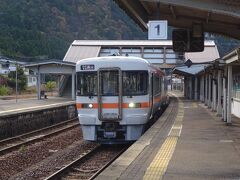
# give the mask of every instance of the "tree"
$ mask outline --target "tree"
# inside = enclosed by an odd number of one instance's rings
[[[27,85],[27,78],[25,74],[24,75],[24,71],[21,67],[17,66],[17,74],[18,90],[20,90],[21,91],[26,89]],[[9,73],[8,76],[8,86],[9,86],[14,89],[15,89],[16,85],[16,71],[13,71]]]

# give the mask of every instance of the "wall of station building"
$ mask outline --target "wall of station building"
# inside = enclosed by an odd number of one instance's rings
[[[232,100],[232,113],[238,117],[240,118],[240,67],[233,67],[233,83]]]
[[[118,54],[124,56],[131,56],[143,58],[147,60],[151,63],[156,65],[167,64],[171,66],[175,66],[177,64],[182,64],[185,60],[184,54],[182,53],[177,53],[173,51],[172,47],[167,47],[169,48],[163,47],[145,47],[143,46],[141,47],[101,47],[100,54],[99,52],[99,57],[109,56],[114,54]],[[172,67],[168,68],[164,68],[166,75],[170,75],[172,71]]]
[[[173,64],[173,65],[177,64],[179,60],[182,60],[183,62],[184,56],[183,54],[174,52],[172,48],[150,47],[124,47],[120,49],[121,48],[115,47],[117,48],[111,47],[102,47],[99,54],[100,57],[104,56],[108,56],[113,54],[118,53],[121,55],[126,56],[133,56],[143,58],[149,61],[150,63],[155,64],[161,64],[165,63],[169,64]]]

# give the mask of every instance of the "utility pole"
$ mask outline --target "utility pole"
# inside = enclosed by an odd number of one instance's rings
[[[18,65],[17,67],[17,61],[16,64],[16,104],[18,100],[18,95],[17,97],[18,93],[18,80],[17,69]]]

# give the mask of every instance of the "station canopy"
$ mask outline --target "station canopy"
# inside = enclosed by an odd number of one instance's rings
[[[221,34],[229,36],[240,40],[240,0],[114,0],[144,31],[148,29],[147,23],[151,20],[168,20],[168,24],[175,27],[182,28],[186,28],[191,29],[194,23],[201,23],[205,32],[212,32]]]
[[[176,74],[182,75],[185,76],[185,75],[187,76],[191,75],[189,76],[194,76],[205,70],[209,65],[201,64],[195,64],[197,65],[192,65],[191,68],[187,67],[188,66],[177,67],[173,69],[173,73]]]

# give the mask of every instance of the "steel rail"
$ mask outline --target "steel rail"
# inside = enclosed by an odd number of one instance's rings
[[[64,167],[53,174],[46,178],[44,179],[47,180],[56,180],[61,178],[65,173],[69,172],[70,169],[76,165],[80,163],[88,158],[93,154],[99,151],[102,147],[103,146],[99,145],[97,146],[93,149],[87,152],[88,153],[83,153],[79,158],[73,161]]]
[[[127,151],[125,150],[129,147],[125,148],[124,148],[115,156],[107,163],[100,169],[87,180],[93,180],[94,179],[103,171],[113,162],[125,151]]]
[[[62,176],[72,171],[70,170],[72,169],[76,166],[78,166],[82,163],[85,163],[85,160],[90,159],[92,155],[93,155],[98,152],[103,148],[105,148],[101,145],[99,145],[94,148],[94,149],[83,155],[82,155],[77,159],[73,161],[61,169],[50,176],[44,179],[47,180],[57,180],[62,178]],[[95,178],[105,169],[129,147],[125,147],[116,155],[101,168],[90,177],[89,180],[91,180]]]
[[[0,141],[1,146],[0,147],[0,155],[2,155],[17,149],[18,148],[24,145],[32,144],[33,143],[42,140],[42,139],[56,135],[65,131],[71,129],[80,125],[79,122],[74,123],[74,121],[76,121],[77,118],[73,118],[73,119],[68,120],[54,125],[37,130],[27,133],[17,136],[10,138],[4,139]],[[40,134],[43,133],[44,133],[44,131],[52,131],[45,134]],[[68,126],[66,127],[61,127],[63,126]],[[69,123],[73,123],[74,124],[72,124]],[[66,125],[68,124],[70,124],[70,125]],[[56,129],[55,131],[53,130]]]

